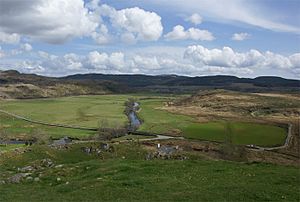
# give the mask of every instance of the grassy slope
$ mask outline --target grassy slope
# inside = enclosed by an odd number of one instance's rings
[[[9,151],[17,148],[21,148],[26,147],[24,143],[24,145],[15,144],[7,145],[0,144],[0,152],[5,151]]]
[[[80,145],[76,145],[70,151],[59,151],[44,147],[34,147],[33,152],[26,153],[21,156],[0,159],[0,166],[1,178],[11,171],[15,172],[16,168],[38,162],[43,158],[50,158],[57,164],[64,164],[63,168],[50,168],[43,171],[39,182],[25,182],[21,184],[12,184],[0,185],[0,201],[62,201],[66,200],[83,201],[187,201],[274,201],[282,200],[293,201],[299,201],[299,181],[300,175],[299,168],[278,166],[265,164],[244,164],[231,162],[202,160],[195,155],[191,156],[191,160],[182,161],[176,160],[157,160],[147,161],[143,160],[146,151],[136,145],[115,145],[115,153],[104,154],[104,161],[93,155],[87,155],[80,151]],[[61,178],[62,182],[56,182],[57,177]]]
[[[188,138],[218,141],[224,141],[228,139],[228,134],[229,134],[233,143],[238,144],[255,144],[263,146],[269,146],[283,144],[286,137],[286,130],[277,126],[265,125],[250,123],[228,122],[221,121],[202,124],[198,123],[191,117],[173,114],[159,109],[158,108],[162,106],[165,99],[151,99],[147,100],[140,100],[142,109],[139,114],[144,120],[143,124],[140,129],[142,131],[150,131],[158,133],[166,133],[176,129],[182,130],[184,136]],[[227,130],[229,124],[231,130],[230,134]]]

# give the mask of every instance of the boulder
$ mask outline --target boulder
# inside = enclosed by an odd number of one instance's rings
[[[8,182],[13,183],[20,183],[23,179],[24,178],[32,174],[30,173],[19,173],[12,176],[13,177],[8,178]]]
[[[30,172],[34,170],[34,167],[32,166],[26,166],[22,168],[18,168],[18,171],[23,172]]]
[[[42,159],[41,162],[41,166],[44,167],[50,167],[54,166],[54,164],[51,159],[47,159],[49,158],[45,159]]]

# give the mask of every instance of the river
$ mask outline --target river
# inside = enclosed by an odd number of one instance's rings
[[[136,113],[137,113],[137,111],[139,108],[139,104],[136,102],[134,102],[132,109],[129,113],[130,125],[131,130],[133,130],[133,131],[138,129],[140,127],[141,123],[141,122],[138,117]]]

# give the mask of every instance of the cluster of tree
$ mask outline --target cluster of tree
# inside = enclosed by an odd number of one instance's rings
[[[99,125],[97,133],[94,137],[95,140],[110,140],[114,138],[120,137],[126,135],[128,131],[126,127],[123,126],[118,123],[114,123],[110,124],[109,123],[106,119],[99,121]]]

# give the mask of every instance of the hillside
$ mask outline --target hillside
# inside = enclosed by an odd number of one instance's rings
[[[0,98],[16,98],[20,99],[29,98],[39,98],[58,97],[76,95],[105,94],[115,92],[120,92],[126,89],[117,83],[112,81],[75,81],[59,79],[58,78],[41,76],[33,74],[23,74],[13,70],[8,71],[4,71],[0,72]]]
[[[247,78],[240,78],[233,76],[213,76],[191,77],[172,75],[160,75],[156,76],[146,75],[116,75],[94,74],[80,74],[57,78],[53,77],[48,77],[32,74],[23,74],[14,70],[0,71],[0,98],[40,98],[95,94],[120,93],[145,92],[152,93],[194,93],[200,90],[217,89],[224,89],[245,92],[299,92],[300,80],[293,80],[276,77],[258,77],[253,79]]]
[[[89,155],[81,151],[81,147],[96,147],[99,143],[88,143],[86,144],[73,144],[62,150],[52,148],[45,146],[34,146],[29,148],[32,152],[14,155],[10,153],[3,154],[0,159],[0,183],[7,179],[12,180],[21,175],[20,170],[32,169],[29,176],[25,177],[20,183],[12,183],[0,184],[0,190],[3,201],[24,201],[24,197],[31,201],[148,201],[192,201],[284,201],[298,201],[297,191],[299,187],[299,168],[265,164],[228,162],[224,161],[209,161],[196,152],[179,152],[176,156],[187,156],[187,160],[165,159],[144,160],[147,153],[155,151],[153,147],[137,143],[109,144],[114,148],[114,152],[105,151],[98,155],[94,153]]]

